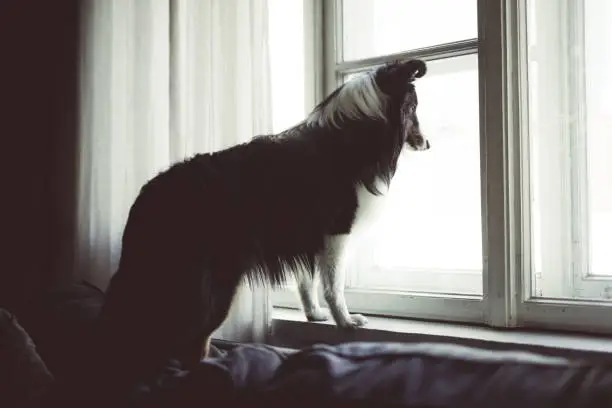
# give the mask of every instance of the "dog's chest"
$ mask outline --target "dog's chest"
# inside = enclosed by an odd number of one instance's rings
[[[358,185],[356,189],[357,199],[357,207],[353,225],[352,231],[360,230],[368,227],[377,221],[379,217],[385,210],[386,196],[389,188],[381,181],[377,181],[377,189],[382,193],[379,195],[374,195],[362,185]]]

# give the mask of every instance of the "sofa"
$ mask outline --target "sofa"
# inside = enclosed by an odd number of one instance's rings
[[[332,346],[321,344],[299,350],[283,350],[263,344],[236,344],[217,342],[218,352],[215,357],[204,360],[194,369],[186,370],[176,361],[170,360],[154,379],[136,384],[131,392],[112,402],[104,401],[103,392],[92,395],[79,395],[70,381],[81,373],[73,371],[94,351],[81,348],[103,301],[103,293],[90,285],[80,283],[54,291],[31,308],[35,310],[21,321],[8,310],[0,309],[0,407],[16,407],[119,406],[145,408],[177,407],[340,407],[496,407],[542,408],[547,407],[612,407],[612,368],[608,363],[547,356],[519,351],[495,351],[451,344],[409,343],[349,343]]]

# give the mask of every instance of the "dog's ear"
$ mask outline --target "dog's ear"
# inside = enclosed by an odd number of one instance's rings
[[[394,80],[403,82],[407,81],[411,83],[414,79],[423,77],[427,71],[426,63],[422,60],[414,59],[404,61],[394,61],[386,66],[386,75],[393,77]]]
[[[415,80],[414,79],[423,77],[427,71],[427,65],[423,60],[413,59],[403,62],[399,63],[399,70],[401,71],[401,75],[409,81],[411,82]]]
[[[380,89],[387,95],[402,94],[406,91],[408,84],[413,82],[417,78],[423,77],[427,71],[427,67],[425,61],[415,59],[404,61],[396,61],[383,66],[378,69],[375,74],[376,82]]]

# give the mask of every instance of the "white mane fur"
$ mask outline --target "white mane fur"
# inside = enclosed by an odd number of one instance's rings
[[[336,128],[340,127],[338,120],[342,118],[351,119],[357,119],[364,116],[371,118],[386,120],[385,111],[387,100],[387,96],[381,92],[375,81],[373,73],[367,73],[351,80],[347,82],[331,100],[323,107],[312,112],[305,121],[310,124],[317,124],[321,126],[332,126]]]

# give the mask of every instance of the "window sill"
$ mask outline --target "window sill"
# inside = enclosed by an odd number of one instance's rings
[[[311,323],[306,321],[302,311],[275,307],[273,311],[273,334],[269,343],[274,346],[298,349],[318,343],[334,344],[357,341],[362,342],[382,341],[401,342],[436,342],[460,344],[466,346],[503,350],[509,349],[529,351],[548,355],[581,358],[605,358],[612,359],[612,338],[581,334],[515,329],[497,329],[479,326],[368,316],[368,326],[351,332],[338,330],[332,322],[323,322]]]

